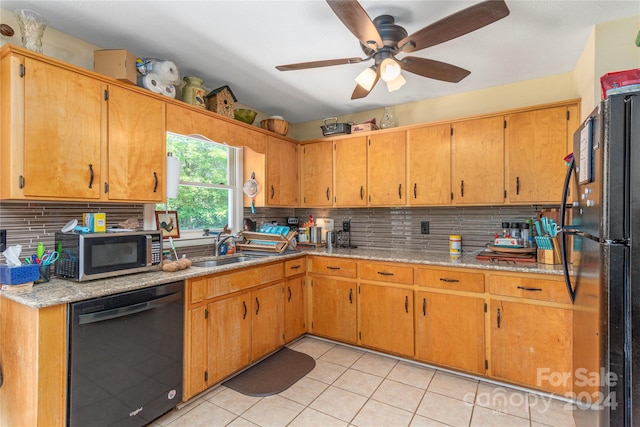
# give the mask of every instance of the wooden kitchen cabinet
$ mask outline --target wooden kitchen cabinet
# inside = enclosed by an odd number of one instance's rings
[[[165,198],[165,175],[166,163],[165,102],[143,93],[142,88],[125,88],[93,76],[84,70],[11,46],[3,46],[1,103],[4,113],[2,119],[2,184],[0,188],[0,197],[6,199],[67,200],[73,201],[162,202]]]
[[[493,299],[490,303],[491,356],[489,366],[491,374],[494,378],[546,391],[562,394],[572,391],[571,373],[572,369],[572,316],[571,309],[540,305],[524,301],[520,302]],[[565,382],[560,379],[564,376],[568,376]]]
[[[288,141],[269,135],[267,140],[266,161],[266,183],[265,187],[266,193],[266,204],[269,206],[287,206],[296,207],[298,199],[298,149],[297,145]]]
[[[406,185],[406,151],[405,130],[384,133],[368,135],[367,160],[368,206],[394,206],[405,205],[407,192]]]
[[[108,162],[109,166],[108,179],[108,199],[115,201],[133,201],[159,203],[166,199],[166,144],[165,103],[157,99],[110,84],[108,91],[108,129],[109,139]]]
[[[306,294],[305,278],[306,268],[306,257],[284,262],[285,270],[285,277],[284,288],[285,292],[284,299],[284,324],[285,343],[290,342],[302,335],[306,332],[306,303],[307,299]]]
[[[2,57],[2,107],[3,111],[2,136],[2,198],[22,199],[29,198],[55,199],[59,198],[97,200],[102,196],[101,183],[106,175],[106,168],[102,164],[102,150],[106,148],[106,134],[103,130],[102,111],[106,111],[106,102],[103,98],[104,83],[67,69],[13,53]]]
[[[334,160],[334,202],[336,207],[353,207],[366,206],[368,201],[367,178],[367,137],[363,136],[355,136],[349,138],[341,139],[334,142],[335,159]]]
[[[506,128],[505,133],[507,198],[510,203],[559,203],[562,195],[562,187],[566,173],[566,168],[564,158],[572,150],[572,146],[567,146],[567,135],[576,131],[569,127],[571,116],[568,106],[555,107],[511,114],[505,117]]]
[[[301,197],[302,205],[306,207],[324,207],[333,205],[333,141],[325,141],[323,142],[303,145],[301,149]]]
[[[356,283],[336,278],[324,276],[316,276],[311,278],[311,333],[355,345],[357,339],[356,317],[357,307]]]
[[[410,288],[366,283],[361,283],[358,287],[359,341],[361,345],[409,357],[414,357],[414,335],[413,292]]]
[[[280,347],[284,344],[284,301],[283,296],[284,292],[282,282],[251,292],[252,313],[251,354],[251,360],[256,360],[276,349]]]
[[[451,124],[442,124],[444,125],[427,126],[407,130],[407,203],[413,206],[446,205],[451,204],[452,200],[451,185]]]
[[[452,125],[452,188],[454,196],[453,202],[458,205],[477,204],[502,204],[504,200],[504,142],[503,133],[504,121],[502,116],[490,117],[457,122]]]
[[[485,303],[483,298],[425,291],[415,291],[415,356],[418,360],[481,375],[485,374]]]

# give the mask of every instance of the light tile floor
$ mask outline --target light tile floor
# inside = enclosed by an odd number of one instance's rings
[[[567,427],[574,426],[571,405],[548,397],[447,372],[311,337],[305,337],[289,345],[293,349],[310,355],[316,359],[316,367],[302,379],[281,394],[259,398],[246,396],[223,386],[219,386],[184,406],[169,413],[152,423],[153,427],[238,426],[405,426],[419,427],[452,426]]]

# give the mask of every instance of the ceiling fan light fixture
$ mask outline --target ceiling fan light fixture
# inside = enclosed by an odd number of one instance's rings
[[[396,80],[401,73],[401,67],[399,63],[395,59],[388,57],[383,60],[380,64],[381,70],[381,79],[387,83]]]
[[[376,80],[377,74],[375,70],[375,66],[367,68],[360,73],[355,79],[356,83],[369,92],[371,90]]]
[[[400,73],[397,78],[391,81],[387,82],[386,81],[388,91],[391,92],[395,91],[401,88],[406,82],[404,78]]]

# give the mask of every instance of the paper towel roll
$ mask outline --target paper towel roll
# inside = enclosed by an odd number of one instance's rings
[[[180,82],[179,74],[178,69],[174,62],[167,60],[162,61],[158,61],[155,65],[153,71],[160,78],[162,82],[175,84]]]
[[[179,160],[171,155],[173,154],[168,152],[167,159],[167,171],[166,192],[168,198],[177,198],[178,194],[178,189],[180,177],[181,164]]]
[[[161,94],[163,95],[171,98],[175,98],[176,94],[176,90],[174,85],[172,84],[166,84],[162,83],[160,84]]]
[[[162,91],[160,87],[160,80],[156,74],[154,73],[150,73],[142,77],[142,85],[147,89],[155,93],[161,93]]]

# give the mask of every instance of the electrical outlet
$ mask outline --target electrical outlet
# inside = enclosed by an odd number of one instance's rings
[[[5,230],[0,230],[0,252],[3,252],[5,249],[6,251],[6,245],[7,231]]]
[[[421,221],[421,234],[429,234],[429,222],[427,221]]]
[[[350,232],[350,221],[343,221],[342,230],[345,232]]]

